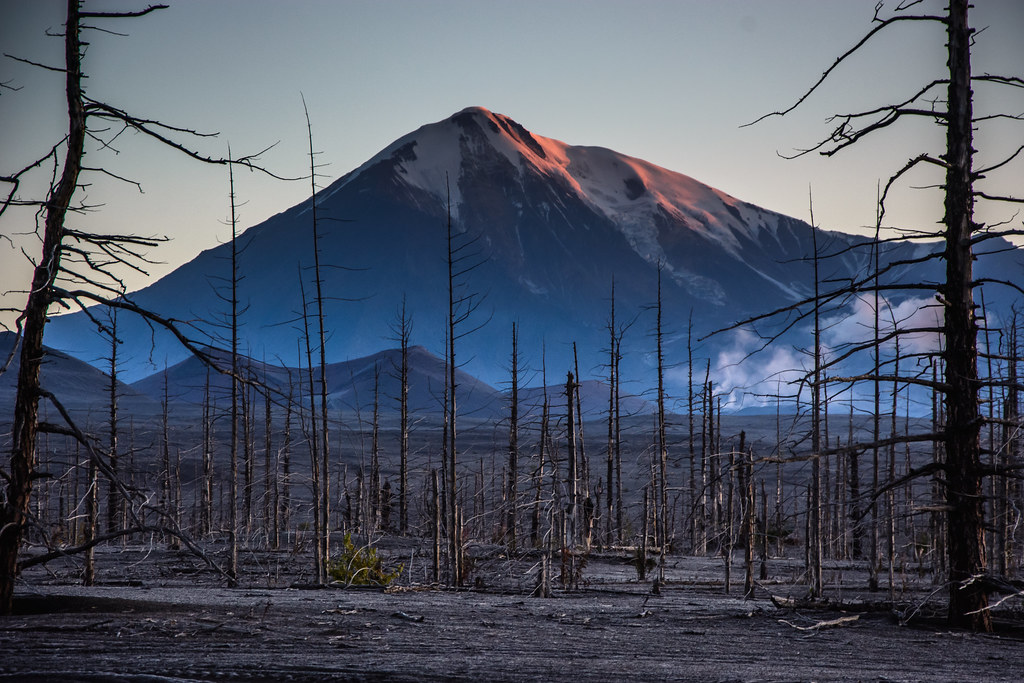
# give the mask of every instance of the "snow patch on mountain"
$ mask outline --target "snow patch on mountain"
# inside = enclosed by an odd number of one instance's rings
[[[323,192],[323,202],[368,169],[384,162],[393,163],[398,176],[409,185],[435,196],[443,207],[450,200],[453,219],[458,219],[462,198],[458,182],[469,167],[467,157],[486,157],[490,149],[499,153],[512,165],[521,180],[528,171],[558,179],[560,184],[617,225],[638,255],[652,263],[668,261],[660,244],[657,219],[660,213],[717,242],[734,255],[738,255],[741,234],[748,236],[764,224],[755,208],[692,178],[603,147],[575,146],[531,133],[510,118],[481,107],[469,107],[445,120],[424,126],[399,139]]]

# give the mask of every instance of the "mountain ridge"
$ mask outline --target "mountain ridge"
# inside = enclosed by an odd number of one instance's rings
[[[746,203],[694,179],[601,147],[574,146],[532,133],[508,117],[475,106],[406,134],[316,194],[324,269],[327,358],[332,362],[371,355],[387,345],[398,310],[405,304],[414,321],[413,342],[443,356],[448,298],[446,227],[450,210],[455,239],[478,250],[477,265],[458,282],[460,296],[478,295],[484,304],[460,331],[457,364],[492,386],[503,381],[511,349],[510,324],[517,321],[524,368],[535,374],[542,365],[561,372],[579,362],[583,379],[607,376],[609,300],[613,277],[619,321],[635,321],[623,340],[623,376],[653,387],[653,306],[661,278],[667,355],[671,363],[687,356],[686,343],[744,317],[783,307],[813,293],[812,250],[839,254],[823,262],[823,279],[849,280],[869,273],[867,238],[816,229],[802,221]],[[278,358],[285,364],[298,365],[300,279],[310,293],[312,254],[311,203],[308,199],[243,232],[240,254],[243,350],[250,356]],[[187,321],[199,342],[223,346],[225,304],[215,285],[230,275],[227,244],[203,253],[129,298],[166,316]],[[154,371],[150,358],[177,362],[187,355],[174,340],[125,315],[123,337],[133,341],[124,373],[135,380]],[[53,318],[47,342],[81,358],[101,357],[106,344],[81,314]],[[941,264],[903,265],[888,274],[889,281],[904,275],[920,282],[941,282]],[[696,357],[713,361],[743,341],[735,335],[724,335],[697,347]],[[896,242],[886,246],[885,261],[911,260],[921,246]],[[998,261],[996,270],[1018,273],[1017,252]],[[686,391],[677,372],[668,389],[680,397]]]

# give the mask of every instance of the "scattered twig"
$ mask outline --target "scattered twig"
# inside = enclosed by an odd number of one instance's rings
[[[778,621],[801,631],[814,631],[843,626],[858,621],[861,615],[850,615],[841,617],[835,619],[820,621],[810,626],[800,626],[792,623],[786,620],[780,619]]]

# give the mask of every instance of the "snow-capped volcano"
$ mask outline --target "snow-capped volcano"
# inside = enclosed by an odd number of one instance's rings
[[[667,363],[685,363],[687,328],[692,318],[694,338],[737,319],[788,304],[813,291],[812,228],[804,222],[740,201],[684,175],[602,147],[575,146],[533,134],[508,117],[474,106],[404,136],[317,194],[324,282],[328,361],[364,357],[395,345],[393,326],[402,301],[413,322],[413,341],[441,355],[445,345],[448,298],[447,227],[449,213],[460,249],[459,297],[476,295],[481,304],[459,330],[459,364],[495,388],[506,382],[512,321],[519,323],[521,366],[529,367],[525,383],[538,385],[543,364],[555,383],[578,361],[581,376],[603,376],[608,344],[609,297],[614,277],[617,323],[635,321],[623,337],[623,378],[637,380],[636,391],[648,388],[653,347],[651,306],[656,300],[660,266]],[[297,366],[298,313],[302,308],[301,281],[312,292],[312,213],[309,199],[244,232],[240,256],[243,351],[252,357]],[[226,307],[221,289],[230,274],[227,244],[202,254],[131,298],[167,317],[190,321],[190,332],[206,344],[223,338]],[[124,376],[135,379],[187,355],[175,340],[152,332],[142,321],[120,320],[120,333],[129,342]],[[822,263],[822,278],[840,281],[868,271],[868,251],[849,248],[862,238],[819,230],[816,238],[820,252],[840,254]],[[47,343],[86,359],[103,358],[109,342],[94,333],[83,315],[55,317],[49,329]],[[889,278],[908,275],[925,284],[940,277],[940,264],[892,269]],[[887,247],[886,260],[908,256],[915,247],[897,244]],[[715,358],[717,337],[697,357]]]
[[[716,283],[670,258],[663,245],[663,228],[666,224],[712,241],[735,257],[740,257],[744,240],[749,241],[757,230],[776,231],[779,222],[765,219],[767,212],[680,173],[601,147],[572,145],[532,133],[510,118],[481,107],[469,107],[443,121],[426,125],[397,140],[322,194],[323,202],[355,181],[365,172],[382,164],[392,164],[398,178],[410,187],[427,193],[444,206],[449,203],[453,220],[458,221],[463,204],[477,201],[463,193],[463,187],[473,185],[475,172],[506,162],[505,174],[523,189],[529,176],[541,178],[582,201],[584,205],[613,224],[638,256],[656,266],[660,263],[665,272],[719,303],[724,303]],[[543,211],[559,211],[563,206],[540,204]]]

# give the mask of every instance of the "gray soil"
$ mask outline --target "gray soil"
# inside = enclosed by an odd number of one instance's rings
[[[284,552],[245,555],[247,584],[235,590],[189,555],[150,548],[107,549],[98,554],[99,586],[76,586],[77,563],[28,570],[18,587],[15,616],[0,619],[0,680],[158,681],[263,680],[700,680],[704,681],[841,680],[1017,681],[1024,670],[1024,634],[1019,599],[999,613],[997,635],[951,632],[935,614],[943,595],[923,580],[904,577],[896,611],[867,608],[888,593],[867,593],[862,568],[849,563],[830,565],[828,595],[840,607],[816,610],[777,606],[768,596],[802,596],[797,560],[772,560],[754,599],[742,599],[742,568],[735,566],[732,592],[724,594],[722,558],[669,558],[666,584],[654,595],[650,582],[639,583],[625,551],[591,554],[577,590],[556,590],[550,598],[530,597],[537,567],[536,556],[509,561],[495,548],[476,548],[475,590],[447,591],[422,582],[422,557],[409,567],[410,548],[394,546],[381,552],[407,562],[400,586],[389,589],[303,587],[309,556]]]

